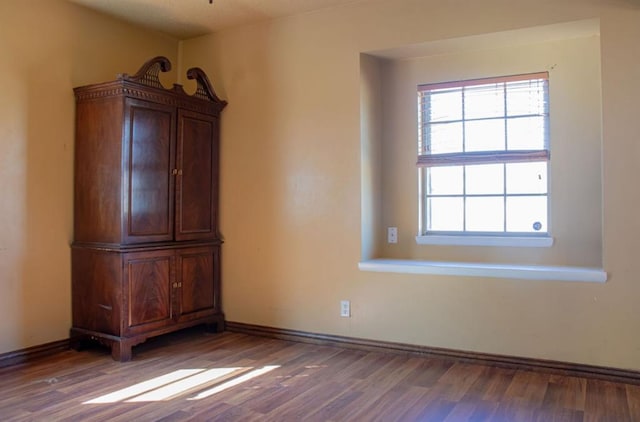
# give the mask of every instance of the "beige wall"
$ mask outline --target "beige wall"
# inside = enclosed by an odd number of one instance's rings
[[[217,92],[230,102],[222,118],[222,231],[226,239],[223,256],[223,301],[228,320],[309,331],[476,351],[640,369],[640,317],[636,304],[640,289],[634,270],[640,223],[634,214],[640,203],[640,191],[636,190],[639,122],[634,100],[640,93],[640,46],[640,8],[633,0],[547,0],[532,2],[506,0],[431,2],[421,0],[378,0],[242,27],[182,43],[184,66],[202,66],[210,75]],[[603,264],[610,277],[606,284],[386,274],[358,272],[360,256],[377,253],[371,245],[382,234],[360,233],[371,226],[388,224],[375,210],[360,209],[380,202],[373,187],[381,181],[362,179],[370,173],[366,157],[374,157],[379,128],[362,118],[380,113],[361,99],[381,76],[369,73],[362,78],[360,53],[446,39],[581,20],[601,19],[602,128],[602,180],[593,172],[587,172],[595,186],[581,194],[589,204],[597,204],[603,195],[602,210],[589,210],[586,218],[590,223],[602,216],[602,251],[597,238],[579,254],[566,250],[568,265]],[[352,318],[339,318],[339,299],[352,300]],[[569,55],[583,49],[592,51],[597,42],[594,38],[569,51]],[[407,213],[398,216],[397,226],[408,227],[415,222]],[[589,72],[599,72],[589,60]],[[576,241],[583,234],[571,232]],[[407,201],[413,201],[413,186]],[[563,172],[574,172],[573,164]]]
[[[117,73],[134,73],[145,60],[156,55],[166,55],[177,65],[178,42],[173,39],[129,26],[59,0],[5,0],[0,2],[0,175],[3,197],[0,204],[0,308],[4,311],[0,323],[0,353],[11,351],[67,338],[71,324],[70,281],[70,244],[72,237],[74,114],[73,86],[115,79]]]

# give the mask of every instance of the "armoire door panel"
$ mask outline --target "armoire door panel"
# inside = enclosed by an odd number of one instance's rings
[[[128,224],[126,229],[127,241],[133,243],[156,241],[167,241],[173,239],[173,210],[175,177],[172,173],[175,166],[175,144],[174,140],[175,124],[175,112],[171,107],[132,100],[128,102],[127,110],[128,114],[127,140],[128,166],[128,192],[127,204]]]
[[[172,270],[174,266],[175,259],[172,251],[161,251],[157,253],[151,252],[128,254],[125,259],[125,275],[128,287],[125,291],[127,295],[128,309],[128,331],[146,330],[151,327],[156,328],[172,323],[173,314],[172,303]]]
[[[176,240],[189,240],[215,238],[215,201],[217,197],[214,177],[218,174],[212,170],[217,163],[217,119],[203,114],[181,110],[178,117],[177,166],[180,172],[177,179],[176,222]]]
[[[189,314],[200,311],[213,310],[216,303],[214,284],[213,280],[215,276],[217,261],[215,258],[214,248],[199,248],[197,249],[180,251],[178,255],[177,279],[180,286],[180,312],[181,318],[188,317]]]

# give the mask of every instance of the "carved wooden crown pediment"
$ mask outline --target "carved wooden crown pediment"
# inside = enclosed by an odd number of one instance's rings
[[[118,79],[141,84],[155,88],[164,89],[164,87],[160,81],[159,76],[160,72],[167,72],[171,70],[171,64],[168,58],[161,56],[157,56],[144,63],[138,71],[134,75],[122,74],[118,75]],[[220,99],[216,94],[207,76],[203,70],[196,67],[187,70],[187,78],[196,80],[197,88],[193,97],[219,104],[222,108],[228,103]],[[187,95],[181,85],[175,84],[173,90],[178,93]]]

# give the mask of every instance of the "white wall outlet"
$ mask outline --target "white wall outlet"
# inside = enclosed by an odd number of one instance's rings
[[[388,227],[388,231],[387,235],[388,239],[388,243],[390,243],[394,244],[398,242],[398,236],[397,227]]]
[[[350,301],[348,300],[342,300],[340,303],[340,316],[343,317],[350,317]]]

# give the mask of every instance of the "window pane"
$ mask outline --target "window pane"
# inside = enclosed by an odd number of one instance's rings
[[[544,117],[539,116],[529,117],[507,119],[507,144],[509,150],[520,150],[543,149],[546,147],[545,142],[545,126]]]
[[[546,108],[545,81],[541,79],[536,79],[529,81],[521,81],[509,82],[506,84],[507,88],[507,112],[508,116],[539,114],[546,114]]]
[[[455,198],[427,198],[427,231],[463,231],[463,200],[460,196]]]
[[[427,195],[450,195],[455,194],[459,195],[463,194],[463,166],[454,166],[452,167],[432,167],[427,169],[427,184],[426,191]]]
[[[465,151],[482,151],[505,150],[505,127],[503,118],[494,120],[488,120],[465,122]]]
[[[508,232],[521,232],[544,233],[548,232],[547,223],[547,196],[536,196],[526,197],[508,197],[506,205],[507,213],[506,223]]]
[[[504,197],[481,197],[479,198],[466,198],[466,227],[467,231],[500,232],[504,231]]]
[[[465,119],[470,119],[492,117],[504,117],[504,84],[495,84],[483,85],[465,88],[464,95],[464,101]]]
[[[457,89],[453,90],[434,91],[429,94],[429,101],[428,105],[429,115],[426,116],[428,121],[435,122],[443,121],[462,120],[462,92],[461,87]]]
[[[430,150],[424,152],[435,154],[461,152],[463,151],[462,130],[462,123],[458,122],[459,123],[450,123],[429,125],[426,129],[429,136],[427,139],[427,146],[430,146]]]
[[[465,177],[467,194],[504,194],[504,164],[490,164],[488,165],[474,165],[466,166]]]
[[[456,87],[454,83],[419,86],[420,125],[419,154],[460,154],[450,159],[457,164],[430,168],[427,160],[423,160],[427,167],[420,170],[423,178],[422,216],[425,230],[437,232],[486,233],[546,233],[548,229],[548,162],[515,162],[508,157],[486,160],[496,151],[549,150],[548,114],[548,81],[540,75],[535,75],[538,79],[503,82],[496,82],[502,79],[463,81]],[[488,164],[460,165],[467,158],[474,159],[477,152]],[[444,161],[432,163],[442,165]]]
[[[522,194],[547,193],[547,162],[534,162],[530,163],[512,163],[506,164],[507,190],[507,194]]]

